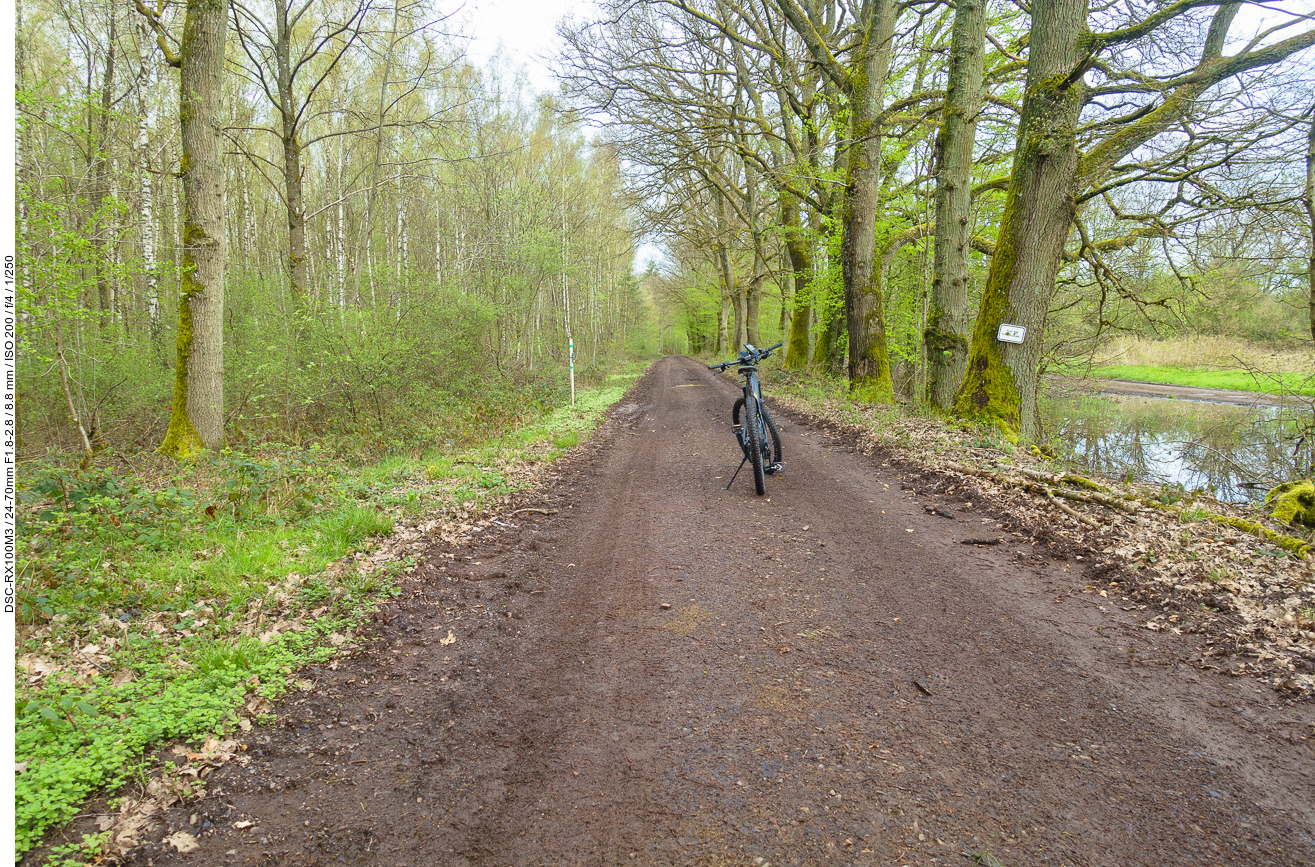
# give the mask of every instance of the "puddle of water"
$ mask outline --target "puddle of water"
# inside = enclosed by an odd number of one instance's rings
[[[1180,485],[1189,490],[1206,489],[1225,502],[1262,501],[1266,491],[1280,482],[1309,477],[1315,464],[1315,440],[1311,410],[1303,408],[1249,407],[1159,398],[1055,392],[1041,401],[1041,421],[1045,439],[1089,473],[1106,477]]]

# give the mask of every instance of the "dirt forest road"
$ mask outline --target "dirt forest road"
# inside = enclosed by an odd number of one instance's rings
[[[823,430],[777,414],[784,441],[785,471],[759,499],[745,474],[723,491],[737,460],[728,420],[737,385],[689,359],[669,358],[657,363],[594,439],[572,457],[561,481],[526,504],[558,512],[517,514],[464,550],[434,552],[372,627],[379,638],[335,669],[314,672],[315,688],[279,706],[277,725],[249,733],[246,767],[234,760],[211,776],[210,795],[170,819],[197,834],[201,848],[184,855],[154,845],[136,851],[131,863],[281,865],[775,865],[1278,865],[1315,863],[1315,765],[1309,705],[1291,705],[1253,679],[1200,673],[1179,663],[1187,638],[1150,633],[1120,609],[1116,586],[1103,598],[1081,590],[1095,580],[1074,552],[1045,550],[956,495],[931,496],[915,471],[890,457],[855,455]],[[993,548],[961,544],[985,536],[1005,539]]]

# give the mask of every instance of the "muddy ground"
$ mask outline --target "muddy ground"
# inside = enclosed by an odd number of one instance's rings
[[[1166,398],[1212,403],[1220,403],[1244,406],[1307,406],[1311,401],[1296,396],[1192,386],[1184,386],[1115,379],[1090,379],[1055,376],[1053,380],[1069,388],[1115,395]]]
[[[375,621],[371,640],[336,669],[312,672],[315,687],[277,707],[277,724],[245,735],[246,753],[213,773],[206,799],[169,812],[156,837],[186,829],[201,845],[185,855],[159,843],[132,852],[132,864],[355,865],[970,865],[1275,865],[1315,863],[1315,710],[1255,680],[1192,668],[1196,638],[1147,631],[1110,573],[1092,574],[1082,549],[1039,543],[978,502],[931,490],[893,455],[858,456],[825,431],[779,413],[786,467],[759,499],[745,474],[723,491],[738,459],[728,420],[737,385],[685,358],[658,362],[596,436],[569,459],[561,481],[520,505],[547,510],[505,516],[465,549],[435,548]]]

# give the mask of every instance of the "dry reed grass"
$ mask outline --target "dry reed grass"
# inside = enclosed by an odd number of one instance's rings
[[[1136,365],[1185,368],[1241,369],[1256,368],[1272,373],[1315,373],[1315,352],[1308,348],[1276,349],[1269,345],[1252,343],[1220,335],[1194,335],[1157,341],[1132,336],[1115,338],[1104,345],[1096,355],[1096,366],[1121,365]]]

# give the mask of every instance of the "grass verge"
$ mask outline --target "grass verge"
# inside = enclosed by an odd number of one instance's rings
[[[1272,394],[1315,395],[1315,374],[1299,373],[1254,373],[1244,370],[1221,370],[1140,365],[1115,365],[1090,369],[1090,375],[1099,378],[1116,379],[1194,387],[1224,389]]]
[[[244,453],[225,452],[182,466],[141,456],[83,473],[49,463],[24,465],[19,493],[16,779],[16,854],[21,857],[51,828],[72,819],[85,799],[98,792],[110,794],[150,773],[149,752],[170,740],[201,741],[261,722],[277,698],[297,686],[294,673],[305,664],[327,661],[359,640],[355,632],[369,611],[395,593],[407,564],[382,544],[392,535],[460,540],[480,516],[534,485],[545,467],[589,435],[642,371],[640,364],[599,387],[581,390],[576,407],[559,407],[499,436],[463,449],[445,448],[358,465],[320,449],[267,445]]]

